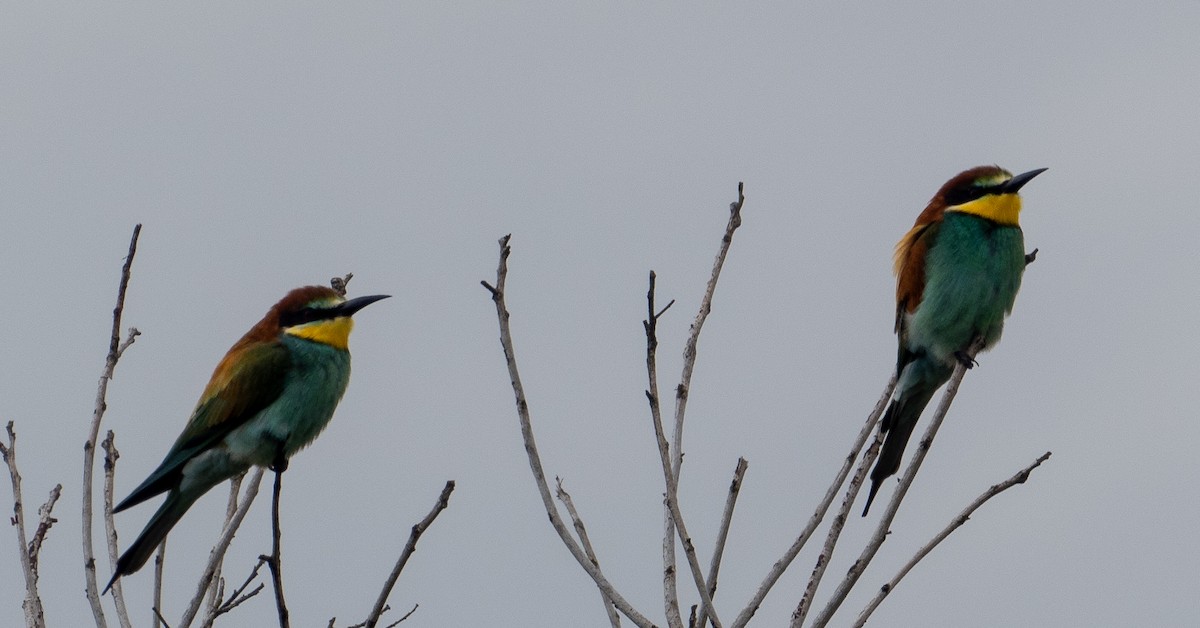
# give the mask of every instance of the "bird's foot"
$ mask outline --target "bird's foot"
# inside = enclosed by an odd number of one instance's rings
[[[965,351],[955,351],[953,355],[958,361],[960,363],[968,369],[972,368],[979,363]]]
[[[286,471],[289,465],[289,460],[285,452],[285,444],[283,440],[278,440],[276,448],[275,457],[270,467],[270,470],[276,473],[282,473]]]

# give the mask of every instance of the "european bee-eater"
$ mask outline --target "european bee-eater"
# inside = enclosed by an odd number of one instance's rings
[[[327,425],[348,384],[350,373],[348,338],[353,326],[352,314],[388,295],[366,296],[348,300],[329,287],[313,286],[294,289],[268,311],[228,352],[219,363],[183,431],[156,470],[113,510],[117,513],[166,491],[169,495],[134,542],[119,559],[107,591],[118,578],[138,570],[195,501],[215,485],[248,470],[253,465],[282,469],[290,456],[313,441]]]
[[[887,436],[871,476],[872,484],[863,515],[867,513],[882,481],[898,471],[905,446],[922,412],[938,388],[948,381],[957,362],[973,365],[965,351],[979,337],[986,351],[1000,339],[1005,317],[1012,310],[1026,263],[1023,238],[1018,219],[1022,203],[1017,191],[1046,168],[1034,170],[1016,176],[997,166],[980,166],[958,174],[942,186],[895,248],[894,267],[898,279],[895,330],[898,336],[897,387],[880,424]]]

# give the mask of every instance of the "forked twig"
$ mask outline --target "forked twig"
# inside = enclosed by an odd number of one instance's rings
[[[39,577],[36,556],[31,543],[27,543],[21,479],[16,459],[16,438],[13,421],[9,421],[7,425],[8,443],[0,442],[0,453],[8,467],[12,488],[14,514],[10,521],[17,529],[17,538],[20,561],[25,583],[25,597],[22,603],[27,628],[45,628],[44,609],[37,587]],[[51,492],[51,498],[43,508],[47,517],[57,499],[58,490]]]
[[[643,322],[646,338],[646,364],[648,381],[647,396],[661,460],[669,459],[667,454],[663,453],[666,443],[663,433],[663,424],[657,374],[657,364],[656,359],[658,343],[657,332],[657,321],[675,303],[674,299],[659,311],[655,306],[656,284],[656,272],[650,271],[648,280],[647,301],[647,317]],[[672,518],[667,517],[664,523],[664,533],[662,545],[663,559],[663,576],[664,608],[669,628],[682,628],[676,578],[675,541]]]
[[[92,536],[93,524],[93,473],[96,447],[102,419],[107,407],[106,400],[107,389],[121,356],[140,333],[134,328],[130,328],[126,340],[122,342],[120,334],[122,315],[133,262],[142,225],[138,223],[134,228],[121,273],[116,304],[113,311],[109,348],[98,386],[89,434],[84,446],[84,458],[82,500],[82,536],[86,594],[98,628],[105,628],[106,624],[96,579],[95,555]]]
[[[505,303],[505,294],[507,274],[507,261],[511,251],[509,244],[511,234],[499,239],[500,255],[495,286],[485,281],[480,282],[490,292],[496,308],[500,331],[500,338],[514,394],[523,440],[533,476],[552,526],[568,550],[605,596],[638,627],[647,628],[654,626],[653,622],[640,613],[622,596],[615,589],[603,574],[589,559],[577,542],[572,538],[555,505],[546,479],[532,430],[529,407],[525,396],[516,361],[509,321],[510,315]]]

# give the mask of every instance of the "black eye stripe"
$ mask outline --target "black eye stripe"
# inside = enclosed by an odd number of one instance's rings
[[[947,206],[955,206],[964,204],[978,199],[988,195],[1000,193],[1000,187],[996,185],[981,186],[972,183],[964,186],[952,189],[947,192],[945,200]]]
[[[332,314],[331,310],[308,307],[304,307],[298,310],[280,313],[280,327],[291,327],[319,320],[330,318]]]

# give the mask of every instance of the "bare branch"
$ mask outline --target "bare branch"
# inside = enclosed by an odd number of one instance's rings
[[[243,482],[246,486],[239,505],[234,515],[226,524],[218,540],[210,552],[209,559],[197,585],[197,590],[179,623],[179,628],[188,628],[194,620],[209,588],[212,584],[215,573],[225,554],[232,539],[245,517],[258,492],[263,475],[263,469],[259,467],[254,469],[248,482]]]
[[[31,545],[27,544],[21,483],[21,477],[19,473],[16,458],[16,439],[13,420],[7,423],[8,445],[0,443],[0,452],[8,467],[12,487],[14,515],[10,521],[17,529],[17,538],[20,561],[26,589],[25,599],[22,604],[27,628],[45,628],[44,609],[37,589],[38,577],[38,565],[30,551]],[[52,491],[51,498],[55,497]]]
[[[599,569],[599,561],[590,542],[585,526],[575,507],[570,495],[564,488],[561,478],[556,478],[556,496],[564,505],[572,521],[575,531],[586,554],[595,566]],[[611,601],[601,593],[602,601],[611,626],[615,628],[620,628],[620,617]]]
[[[509,322],[510,316],[505,303],[505,293],[507,273],[507,260],[511,252],[509,245],[511,235],[505,235],[499,242],[501,251],[495,286],[481,282],[490,292],[497,311],[502,346],[513,389],[522,435],[533,476],[552,526],[568,550],[605,596],[613,601],[614,605],[635,624],[643,628],[654,626],[650,620],[637,611],[616,591],[603,574],[588,558],[579,545],[572,538],[555,505],[548,486],[537,449],[532,429],[529,409],[518,370]]]
[[[657,321],[669,307],[674,304],[674,300],[660,311],[655,312],[656,274],[653,270],[649,272],[647,302],[647,319],[643,321],[646,337],[646,363],[648,382],[646,394],[650,407],[652,420],[661,459],[666,469],[669,457],[664,432],[657,375],[656,354],[658,345],[657,330]],[[682,628],[682,623],[676,581],[675,541],[672,517],[667,516],[664,522],[663,551],[663,584],[665,613],[669,628]]]
[[[709,592],[678,504],[677,492],[683,457],[682,448],[683,429],[690,384],[696,361],[698,340],[703,326],[711,310],[714,293],[736,229],[742,224],[741,211],[745,200],[743,182],[738,184],[738,200],[730,204],[730,216],[699,310],[693,323],[684,350],[684,360],[680,382],[676,389],[675,419],[669,465],[664,461],[664,476],[667,487],[666,499],[668,512],[665,518],[664,545],[677,531],[701,601],[701,607],[715,628],[721,628],[721,624],[713,607]],[[672,541],[664,559],[669,563],[665,567],[674,568],[674,545]],[[665,442],[660,437],[660,453],[666,455]]]
[[[415,552],[417,543],[425,531],[429,528],[440,513],[448,507],[449,498],[455,487],[455,482],[451,480],[446,482],[432,510],[419,522],[412,527],[410,536],[383,588],[365,624],[366,628],[374,628],[377,624],[380,617],[386,608],[387,599],[411,555]],[[415,605],[413,609],[396,623],[404,620],[416,610]]]
[[[121,320],[133,262],[142,225],[138,223],[134,228],[121,274],[116,304],[113,313],[109,349],[99,382],[88,439],[85,443],[82,498],[82,527],[83,551],[86,593],[97,627],[103,628],[107,626],[100,600],[96,577],[96,566],[92,535],[93,525],[93,473],[95,453],[100,426],[106,407],[106,398],[108,383],[112,379],[118,360],[139,333],[134,327],[129,330],[127,338],[123,344],[120,337]],[[115,566],[115,560],[110,566]]]
[[[717,586],[719,570],[735,507],[745,473],[748,467],[748,462],[743,458],[739,458],[737,463],[718,531],[716,544],[711,561],[707,580],[710,596],[715,597]],[[701,612],[697,622],[694,617],[690,624],[699,628],[704,628],[707,619],[707,613]],[[693,605],[693,615],[696,609]]]
[[[894,373],[857,436],[841,467],[803,530],[781,558],[775,562],[750,601],[734,621],[733,628],[743,628],[758,610],[766,596],[802,549],[822,520],[847,477],[865,443],[871,434],[883,413],[896,385],[896,377]]]
[[[885,540],[900,503],[912,483],[953,400],[970,363],[981,349],[983,343],[981,338],[976,338],[965,353],[967,360],[961,361],[957,364],[934,415],[888,504],[873,535],[864,549],[819,615],[814,620],[812,626],[816,628],[826,626]]]
[[[104,459],[103,504],[102,518],[104,522],[107,551],[110,564],[115,564],[118,556],[118,537],[113,516],[115,467],[120,455],[115,446],[115,433],[110,429],[101,445],[106,454]],[[113,597],[118,621],[123,628],[132,628],[119,578],[113,585]]]
[[[913,556],[888,583],[882,586],[876,595],[860,613],[854,624],[855,628],[863,626],[874,611],[915,565],[926,556],[955,530],[964,524],[976,510],[993,497],[1018,484],[1023,484],[1029,477],[1032,471],[1051,457],[1051,452],[1046,452],[1032,463],[1001,483],[991,486],[961,512],[941,531],[936,535]]]

